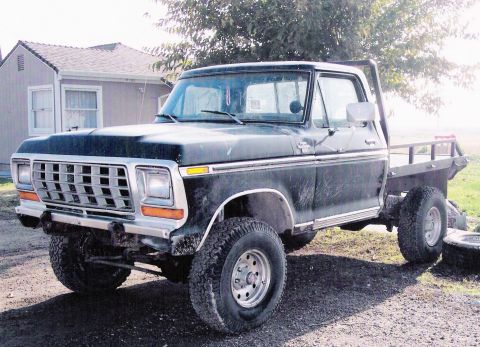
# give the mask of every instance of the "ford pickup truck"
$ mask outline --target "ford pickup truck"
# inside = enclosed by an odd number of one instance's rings
[[[286,282],[286,254],[307,244],[319,230],[337,226],[356,231],[370,224],[383,224],[390,230],[397,226],[400,250],[407,261],[417,263],[434,261],[440,254],[448,223],[446,201],[448,180],[467,165],[467,159],[455,140],[397,145],[391,144],[377,68],[374,61],[345,61],[334,63],[298,62],[252,63],[206,67],[183,72],[163,108],[152,124],[81,130],[25,140],[11,159],[12,175],[21,200],[16,212],[24,227],[40,227],[51,237],[50,257],[55,276],[70,290],[84,294],[115,290],[126,280],[132,270],[152,272],[173,281],[188,283],[191,302],[199,317],[212,328],[226,333],[237,333],[259,326],[272,316],[280,302]],[[141,264],[157,265],[156,271]],[[371,90],[366,75],[371,79]]]

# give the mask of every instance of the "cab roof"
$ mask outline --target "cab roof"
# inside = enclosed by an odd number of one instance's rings
[[[363,75],[362,71],[356,68],[349,66],[331,63],[319,62],[295,61],[282,61],[278,62],[266,62],[244,63],[234,64],[218,65],[194,69],[186,71],[181,74],[180,79],[215,74],[248,72],[253,71],[257,72],[266,71],[299,70],[297,71],[312,71],[316,70],[338,72],[352,73],[358,75]]]

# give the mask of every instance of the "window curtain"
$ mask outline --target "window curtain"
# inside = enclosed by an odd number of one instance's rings
[[[82,128],[95,128],[98,126],[97,117],[97,112],[98,108],[97,101],[97,91],[92,91],[65,90],[65,113],[66,127],[69,128],[75,127]]]

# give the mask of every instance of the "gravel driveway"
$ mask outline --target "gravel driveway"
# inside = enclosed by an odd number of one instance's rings
[[[225,336],[209,330],[196,316],[189,302],[187,288],[150,275],[135,272],[120,289],[111,295],[87,297],[72,294],[57,281],[49,265],[47,248],[48,238],[39,231],[25,230],[16,221],[4,217],[0,222],[0,346],[76,345],[93,346],[105,345],[194,346],[331,346],[440,345],[471,346],[478,345],[480,340],[480,296],[447,291],[419,280],[429,267],[394,264],[348,256],[349,252],[317,246],[322,243],[322,234],[313,245],[288,257],[288,283],[283,302],[277,314],[265,325],[259,329],[239,336]]]

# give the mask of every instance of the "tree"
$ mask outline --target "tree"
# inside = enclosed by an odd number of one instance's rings
[[[448,60],[440,54],[447,39],[452,37],[472,39],[476,37],[467,32],[466,25],[460,23],[461,13],[472,6],[477,0],[256,0],[155,0],[167,7],[167,15],[158,22],[160,28],[181,38],[178,42],[165,44],[151,50],[162,58],[156,66],[171,71],[215,64],[258,61],[299,60],[324,61],[374,58],[379,64],[384,90],[400,96],[420,107],[434,113],[441,107],[441,99],[432,91],[444,78],[466,86],[472,79],[471,69]]]

